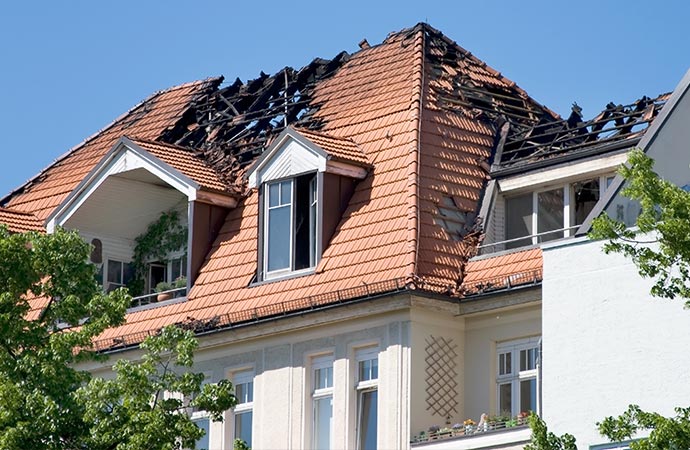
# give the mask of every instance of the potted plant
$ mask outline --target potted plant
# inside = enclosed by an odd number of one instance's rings
[[[159,302],[171,299],[174,293],[170,292],[174,287],[173,283],[165,282],[161,282],[156,285],[155,290],[158,294],[157,297],[157,301]]]
[[[473,433],[475,424],[477,423],[473,420],[471,419],[466,419],[463,423],[463,424],[465,428],[465,434],[468,435]]]

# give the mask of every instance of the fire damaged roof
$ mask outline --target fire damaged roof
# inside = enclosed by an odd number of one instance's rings
[[[427,24],[422,24],[390,34],[383,42],[351,54],[343,52],[330,59],[318,58],[299,70],[288,67],[272,75],[262,73],[256,79],[223,84],[221,77],[185,84],[155,94],[68,153],[22,187],[5,197],[0,204],[46,219],[125,134],[162,161],[185,152],[195,156],[183,167],[215,189],[225,188],[241,197],[236,208],[230,210],[202,265],[186,301],[128,313],[126,325],[106,331],[97,345],[98,349],[135,345],[147,334],[168,324],[178,323],[202,330],[215,329],[412,288],[454,296],[486,290],[482,264],[466,263],[476,252],[479,233],[475,218],[494,153],[501,148],[503,154],[492,162],[506,165],[541,157],[528,146],[530,136],[544,149],[574,133],[575,137],[562,144],[565,152],[577,143],[604,143],[605,123],[623,121],[617,132],[627,136],[637,132],[631,118],[639,121],[656,112],[659,99],[648,102],[639,113],[617,111],[585,125],[563,119],[530,97],[513,82]],[[357,183],[314,274],[254,284],[258,266],[259,190],[247,188],[245,177],[248,168],[288,125],[333,155],[368,166],[365,178]],[[530,271],[539,264],[540,255],[530,253]],[[520,269],[524,266],[505,260],[501,267]]]
[[[591,120],[584,120],[581,114],[581,109],[575,102],[569,118],[555,121],[545,116],[531,127],[524,127],[509,119],[507,123],[507,134],[504,146],[498,148],[494,161],[494,171],[499,172],[506,169],[517,168],[521,169],[538,162],[544,162],[563,157],[576,157],[611,150],[615,148],[628,148],[636,144],[666,103],[671,94],[666,93],[653,98],[643,97],[628,105],[609,103],[604,110]]]

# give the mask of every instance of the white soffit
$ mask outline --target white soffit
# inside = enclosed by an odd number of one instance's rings
[[[322,172],[327,172],[359,179],[366,178],[368,170],[357,165],[332,160],[330,154],[292,128],[288,126],[265,151],[248,172],[249,188],[255,188],[264,182],[292,177],[302,174],[315,171]]]
[[[525,174],[505,178],[498,181],[500,191],[504,193],[549,184],[555,182],[565,182],[583,177],[589,175],[593,176],[613,172],[622,164],[627,160],[627,152],[623,152],[603,157],[598,157],[582,161],[570,163]]]
[[[46,222],[46,228],[49,233],[53,232],[56,226],[62,226],[103,183],[109,176],[123,173],[138,169],[144,169],[186,196],[190,202],[196,200],[199,185],[176,169],[145,151],[128,138],[122,137],[62,203],[54,211],[48,218]]]

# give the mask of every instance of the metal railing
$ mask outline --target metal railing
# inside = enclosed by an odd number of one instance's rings
[[[186,297],[187,293],[187,287],[182,287],[160,292],[133,297],[129,308],[135,308],[148,305],[165,302],[172,299]]]
[[[508,244],[524,241],[528,241],[530,242],[523,245],[528,246],[535,245],[542,242],[546,242],[539,239],[541,237],[558,233],[562,233],[562,235],[550,240],[566,239],[574,236],[570,232],[566,237],[564,232],[569,232],[577,229],[582,225],[575,225],[573,226],[567,227],[519,237],[485,244],[478,246],[479,254],[488,254],[507,249],[503,248],[496,250],[496,246],[504,246]],[[521,246],[510,248],[510,250],[519,248]],[[494,250],[486,250],[491,248]]]
[[[492,433],[505,430],[510,430],[519,427],[526,427],[528,424],[529,414],[522,413],[516,417],[510,418],[504,417],[495,419],[490,418],[484,422],[477,424],[472,421],[467,421],[462,424],[456,424],[451,427],[449,426],[442,428],[436,427],[432,427],[427,431],[423,431],[412,438],[411,444],[416,444],[451,438],[459,438]]]

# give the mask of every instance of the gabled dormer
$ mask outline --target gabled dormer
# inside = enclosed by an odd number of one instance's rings
[[[288,127],[274,141],[248,171],[249,187],[259,189],[258,260],[257,280],[263,281],[312,272],[316,268],[327,245],[353,192],[356,181],[366,177],[370,165],[366,156],[355,143],[349,140],[336,138],[320,133]]]
[[[57,227],[78,230],[84,239],[93,245],[92,262],[98,266],[104,289],[109,290],[130,284],[134,278],[141,277],[143,284],[133,294],[146,296],[135,305],[153,303],[157,284],[163,282],[172,283],[176,280],[190,287],[228,210],[235,207],[237,203],[235,195],[227,189],[219,174],[192,153],[182,148],[159,143],[122,137],[83,180],[48,218],[46,224],[47,231],[52,232]],[[187,230],[187,240],[180,247],[143,261],[143,273],[135,274],[133,265],[137,238],[143,237],[151,225],[161,221],[161,216],[179,230]]]

